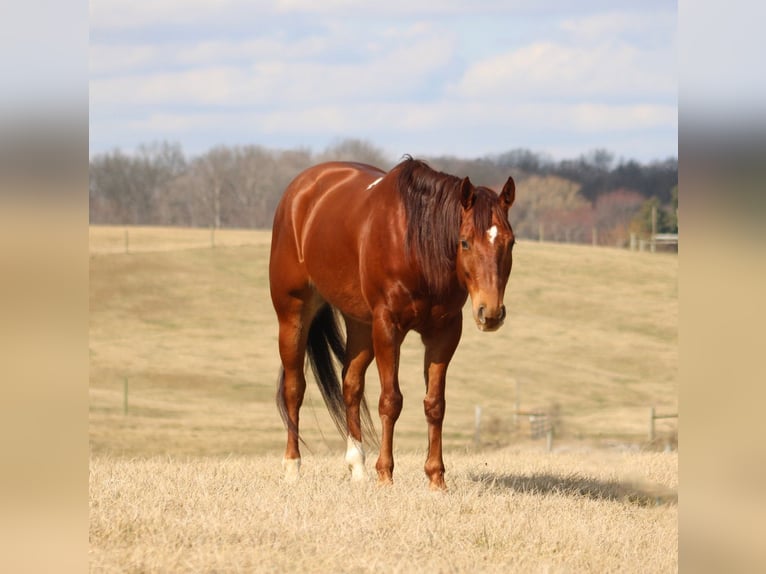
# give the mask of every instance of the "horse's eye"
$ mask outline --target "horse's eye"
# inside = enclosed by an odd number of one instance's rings
[[[468,250],[470,246],[469,245],[468,241],[464,239],[462,239],[461,242],[461,246],[463,250]]]

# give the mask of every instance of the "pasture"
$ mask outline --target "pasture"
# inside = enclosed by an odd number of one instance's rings
[[[427,438],[423,409],[422,353],[419,338],[412,333],[403,346],[400,376],[405,405],[393,441],[397,460],[393,488],[347,484],[342,459],[345,443],[337,434],[311,381],[302,413],[304,481],[292,486],[281,484],[279,466],[285,434],[273,401],[278,361],[275,320],[268,293],[269,232],[218,230],[211,249],[209,230],[130,228],[129,254],[124,252],[124,228],[90,228],[90,333],[91,565],[95,571],[329,571],[413,570],[456,571],[674,571],[677,567],[677,453],[645,449],[648,408],[677,413],[678,375],[677,324],[677,256],[519,240],[514,251],[514,267],[506,294],[507,324],[497,333],[481,333],[468,322],[448,375],[444,440],[448,495],[430,496],[422,469]],[[556,409],[560,416],[553,453],[510,424],[517,397],[523,410]],[[473,445],[474,405],[484,407],[483,445]],[[366,392],[371,406],[377,403],[377,375],[369,369]],[[678,422],[658,420],[658,437],[672,436]],[[129,389],[127,415],[123,405],[125,380]],[[367,464],[372,473],[376,452],[370,452]]]

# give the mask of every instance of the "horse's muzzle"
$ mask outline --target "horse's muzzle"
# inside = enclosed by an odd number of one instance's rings
[[[497,311],[493,313],[487,310],[486,306],[481,304],[475,314],[475,319],[479,330],[489,332],[494,331],[503,325],[506,314],[506,307],[502,304]]]

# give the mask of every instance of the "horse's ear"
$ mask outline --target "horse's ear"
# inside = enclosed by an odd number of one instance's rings
[[[503,209],[507,211],[511,206],[515,199],[515,183],[512,177],[509,177],[502,190],[500,196],[500,203]]]
[[[465,210],[469,210],[473,205],[475,201],[475,191],[473,186],[470,181],[469,177],[465,177],[461,183],[461,204]]]

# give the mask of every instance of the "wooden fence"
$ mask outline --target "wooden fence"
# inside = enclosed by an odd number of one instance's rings
[[[518,407],[512,413],[514,425],[517,429],[519,425],[519,418],[526,418],[529,424],[529,438],[534,440],[545,437],[548,452],[552,450],[555,427],[555,423],[554,418],[551,413],[544,411],[531,411],[519,410]],[[651,406],[649,414],[649,422],[648,439],[649,443],[653,443],[656,437],[655,426],[655,421],[659,419],[667,419],[678,418],[678,413],[673,413],[657,414],[654,406]],[[483,410],[481,406],[475,405],[475,414],[474,445],[481,446],[481,436],[482,414]]]
[[[678,418],[678,413],[666,414],[656,414],[655,408],[653,405],[650,409],[649,424],[648,438],[649,442],[653,442],[655,439],[655,420],[662,419]]]
[[[552,446],[554,430],[554,426],[551,415],[547,412],[535,411],[524,411],[516,410],[512,412],[515,425],[518,425],[518,417],[527,417],[530,425],[530,438],[535,439],[546,437],[548,451],[552,451]],[[481,446],[481,429],[482,407],[478,405],[475,408],[475,423],[474,442],[476,446]]]

